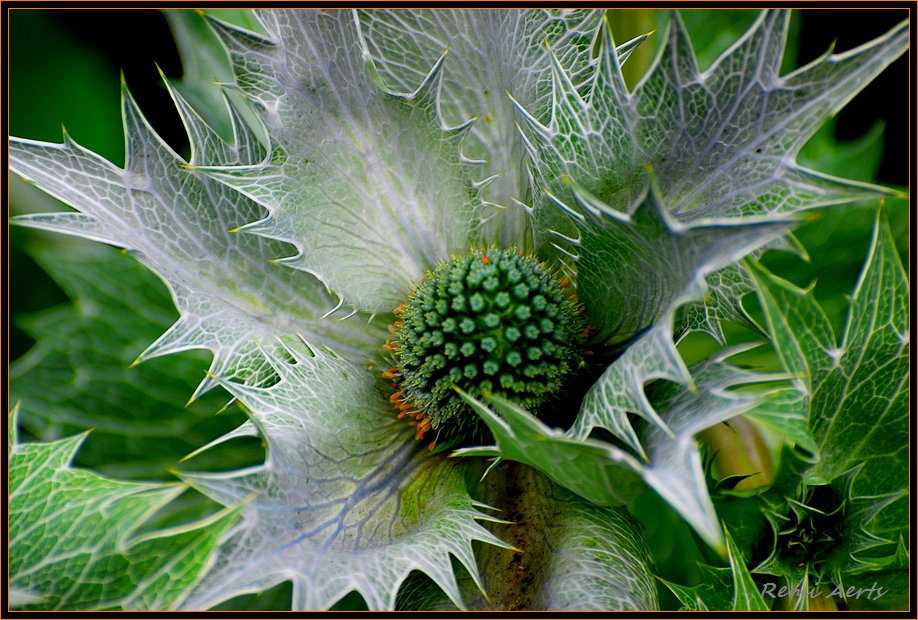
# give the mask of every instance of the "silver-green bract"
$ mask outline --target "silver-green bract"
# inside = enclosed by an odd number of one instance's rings
[[[389,314],[437,263],[475,247],[521,248],[570,279],[597,334],[592,345],[618,356],[587,395],[572,431],[563,437],[507,402],[508,422],[476,403],[496,434],[498,453],[542,469],[550,480],[602,505],[617,505],[649,483],[714,546],[723,540],[702,480],[693,434],[754,406],[763,397],[733,393],[732,386],[772,379],[715,360],[690,372],[674,347],[675,310],[711,296],[694,327],[720,335],[718,320],[738,318],[736,260],[779,241],[801,209],[878,196],[883,189],[828,177],[795,164],[797,152],[811,134],[907,46],[907,23],[861,48],[820,59],[788,76],[778,74],[788,25],[786,12],[765,13],[710,69],[700,73],[680,18],[673,18],[656,60],[634,92],[625,88],[620,66],[643,37],[616,47],[603,12],[493,11],[405,12],[261,11],[246,30],[213,20],[232,67],[226,110],[197,110],[169,87],[192,143],[188,160],[173,152],[151,129],[126,89],[122,90],[127,163],[120,169],[66,137],[62,145],[15,139],[10,142],[11,170],[77,210],[18,218],[20,224],[89,238],[121,247],[167,282],[180,319],[140,355],[140,360],[191,349],[210,350],[214,362],[194,396],[221,385],[248,408],[250,421],[212,445],[240,436],[261,435],[268,451],[263,463],[248,469],[182,476],[202,492],[242,514],[201,579],[155,604],[204,607],[291,581],[295,608],[325,608],[354,590],[373,608],[392,608],[401,585],[415,570],[428,576],[453,605],[511,606],[508,599],[469,595],[453,568],[496,597],[510,581],[493,572],[504,564],[482,560],[507,546],[482,524],[497,518],[479,499],[501,475],[498,468],[475,489],[472,461],[428,455],[394,421],[386,391],[367,366],[380,364]],[[529,554],[553,550],[530,583],[532,605],[654,607],[657,603],[643,545],[617,547],[618,536],[640,537],[633,520],[609,521],[616,512],[582,501],[555,512],[561,492],[541,493],[532,485],[515,502],[522,515],[551,513],[564,535],[533,536]],[[20,576],[19,602],[62,596],[56,584],[43,581],[48,591]],[[85,594],[84,606],[132,606],[135,595],[114,599]],[[586,437],[597,426],[617,435],[631,452]],[[216,100],[199,85],[185,83],[179,88],[200,105]],[[202,44],[202,66],[220,66],[220,47]],[[664,378],[676,385],[645,394],[644,384]],[[87,530],[94,544],[103,544],[109,531]],[[648,422],[637,432],[627,418],[628,411]],[[553,449],[560,459],[546,464],[541,449]],[[59,501],[50,486],[43,501]]]

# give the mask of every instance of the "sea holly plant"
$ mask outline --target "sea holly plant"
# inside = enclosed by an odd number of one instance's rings
[[[806,605],[806,598],[768,598],[769,578],[793,586],[819,579],[847,586],[902,578],[908,560],[907,465],[908,283],[885,220],[879,220],[840,343],[812,294],[783,280],[760,263],[782,248],[806,254],[792,232],[814,208],[828,219],[842,204],[896,197],[895,190],[810,169],[796,160],[822,124],[908,48],[907,22],[847,53],[830,53],[790,73],[781,73],[790,15],[765,11],[704,71],[678,13],[657,33],[658,51],[636,86],[627,85],[621,69],[652,33],[617,44],[612,35],[615,14],[598,11],[264,11],[227,15],[169,14],[189,70],[179,85],[163,78],[188,134],[190,152],[178,154],[156,134],[123,84],[125,164],[119,168],[65,135],[63,144],[11,138],[10,170],[75,210],[18,216],[16,224],[88,238],[122,248],[131,267],[105,269],[110,255],[78,259],[85,276],[69,287],[65,256],[41,256],[77,306],[31,324],[39,345],[14,370],[12,390],[22,401],[10,418],[11,603],[19,608],[174,609],[242,608],[278,602],[299,610],[364,605],[371,609],[657,609],[664,605],[741,610]],[[53,437],[97,416],[86,403],[127,407],[139,430],[106,409],[104,432],[154,442],[140,415],[162,416],[163,387],[186,386],[191,416],[217,394],[248,417],[234,428],[194,427],[205,438],[171,469],[180,482],[119,481],[70,464],[83,436]],[[692,582],[676,583],[666,573],[634,502],[645,497],[686,524],[705,561]],[[738,420],[733,427],[766,436],[780,472],[748,491],[736,482],[757,473],[717,469],[706,432]],[[163,303],[138,263],[164,281],[180,318],[125,361],[110,353],[131,325],[148,331]],[[67,389],[34,380],[68,361],[56,339],[85,334]],[[207,350],[213,359],[198,386],[187,385],[191,350]],[[720,350],[700,357],[687,355],[686,342],[696,333],[712,335]],[[111,398],[87,400],[80,393],[111,369]],[[126,455],[124,474],[150,467],[149,459]],[[17,440],[19,425],[43,441]],[[156,367],[156,381],[129,374]]]

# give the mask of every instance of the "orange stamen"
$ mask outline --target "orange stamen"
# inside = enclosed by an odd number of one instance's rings
[[[383,346],[385,350],[390,352],[399,348],[399,344],[396,342],[394,342],[387,338]]]
[[[559,284],[560,288],[565,288],[569,286],[570,282],[571,281],[567,278],[563,278]]]
[[[482,263],[487,265],[491,263],[491,262],[488,256],[482,256],[480,260],[481,260]]]
[[[391,367],[384,371],[381,375],[382,379],[389,380],[395,379],[398,375],[398,371],[395,367]]]
[[[402,399],[402,393],[401,391],[397,391],[391,395],[389,399],[391,403],[396,403]]]
[[[407,303],[402,303],[393,310],[393,312],[396,316],[400,315],[404,312],[407,307]]]

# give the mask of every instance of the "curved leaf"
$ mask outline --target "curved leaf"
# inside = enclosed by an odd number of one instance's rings
[[[659,177],[663,206],[682,223],[698,224],[757,215],[772,215],[882,195],[883,188],[828,177],[800,167],[794,160],[799,150],[820,125],[907,48],[907,21],[882,37],[844,54],[827,55],[784,77],[779,74],[786,36],[788,12],[774,11],[761,14],[742,38],[721,55],[711,68],[700,74],[685,27],[675,14],[654,64],[632,94],[626,90],[607,27],[592,92],[586,98],[571,90],[562,68],[558,64],[552,118],[549,126],[528,123],[538,175],[547,189],[559,186],[550,180],[566,174],[581,187],[614,209],[625,212],[640,189],[640,177],[633,174],[649,162]]]
[[[229,88],[215,88],[215,84],[228,85],[232,83],[232,69],[226,51],[200,11],[179,9],[161,11],[169,25],[181,58],[183,73],[182,80],[172,86],[222,135],[231,136],[233,131],[232,120],[225,104],[225,97],[231,98],[235,107],[250,123],[256,119],[252,110],[246,108],[242,95]],[[233,10],[211,10],[208,14],[257,31],[258,23],[251,11]]]
[[[597,343],[621,347],[630,341],[630,346],[611,364],[585,397],[572,430],[574,436],[585,437],[595,426],[609,430],[640,454],[642,450],[627,415],[632,412],[666,430],[642,391],[646,382],[660,378],[691,385],[691,378],[672,340],[674,314],[681,304],[704,297],[707,276],[788,231],[788,223],[761,221],[722,226],[677,227],[658,202],[653,184],[651,191],[633,216],[611,217],[607,211],[587,212],[579,217],[580,238],[577,243],[581,256],[576,260],[578,296],[586,308],[585,317],[597,331]]]
[[[463,394],[465,399],[484,420],[494,435],[496,446],[459,449],[457,455],[495,456],[528,464],[544,473],[554,481],[598,505],[607,506],[621,505],[637,495],[641,479],[670,503],[707,543],[723,551],[722,533],[706,485],[699,449],[694,438],[698,433],[753,408],[771,393],[743,392],[734,389],[749,384],[773,381],[784,377],[743,371],[722,361],[736,351],[727,351],[722,355],[692,369],[697,387],[692,392],[675,383],[656,383],[650,397],[666,430],[647,424],[643,439],[649,461],[645,463],[615,445],[589,438],[576,440],[555,429],[551,429],[514,404],[493,396],[486,400],[500,415],[480,401]]]
[[[454,556],[477,581],[472,540],[504,545],[475,521],[491,519],[467,493],[461,463],[430,454],[414,440],[412,430],[396,419],[388,402],[368,372],[334,355],[297,348],[281,359],[264,352],[281,380],[271,387],[253,387],[221,379],[220,383],[250,408],[252,419],[267,443],[266,463],[252,469],[213,474],[183,474],[184,479],[215,500],[229,506],[250,498],[242,513],[242,521],[220,551],[215,567],[185,605],[191,608],[205,608],[240,594],[262,591],[284,581],[292,581],[294,609],[324,609],[353,590],[362,595],[370,609],[393,609],[398,588],[413,569],[427,574],[459,606],[463,605],[449,556]]]
[[[238,84],[260,112],[272,141],[272,159],[258,166],[213,172],[214,176],[267,208],[270,215],[244,227],[245,231],[295,244],[299,254],[283,259],[283,263],[315,274],[352,307],[370,312],[391,312],[425,273],[454,252],[467,250],[476,217],[473,189],[458,155],[458,133],[444,131],[436,121],[431,91],[436,91],[437,65],[420,88],[409,96],[388,96],[376,84],[351,11],[274,11],[256,13],[268,35],[264,37],[217,22],[213,23],[229,49]]]
[[[232,508],[203,521],[170,530],[137,534],[137,530],[158,510],[184,491],[184,485],[176,484],[122,482],[106,478],[87,470],[70,468],[69,464],[86,434],[53,442],[22,444],[16,438],[17,410],[9,416],[9,553],[10,585],[19,603],[37,609],[167,609],[179,604],[210,566],[211,557],[223,535],[238,517],[238,511]]]
[[[168,283],[181,314],[179,320],[142,355],[142,359],[200,347],[214,352],[212,374],[229,373],[253,382],[266,380],[268,372],[253,343],[260,338],[268,344],[300,334],[312,342],[335,347],[341,353],[361,360],[373,354],[385,335],[380,325],[368,326],[361,318],[345,322],[321,318],[336,307],[333,300],[313,277],[268,262],[281,251],[278,243],[227,231],[259,216],[259,207],[234,191],[202,175],[176,155],[154,134],[125,88],[123,92],[123,110],[127,148],[127,166],[122,170],[67,138],[61,145],[15,139],[10,142],[11,170],[80,212],[23,216],[13,220],[21,224],[84,237],[124,247]],[[172,93],[192,140],[192,164],[208,162],[248,163],[264,154],[256,138],[235,117],[235,144],[227,144],[205,124],[176,92]],[[205,379],[197,393],[214,385]]]

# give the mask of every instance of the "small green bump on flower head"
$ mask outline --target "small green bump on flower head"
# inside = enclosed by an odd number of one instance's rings
[[[580,366],[583,324],[562,283],[554,279],[538,262],[512,251],[491,249],[473,252],[440,265],[421,282],[401,311],[395,351],[401,409],[409,407],[429,418],[432,429],[443,429],[449,434],[463,434],[481,427],[479,419],[452,387],[457,387],[473,396],[500,395],[527,409],[535,411],[558,392],[572,371]]]
[[[485,305],[484,299],[480,293],[475,293],[470,299],[470,308],[472,312],[476,313],[480,313],[484,309]]]

